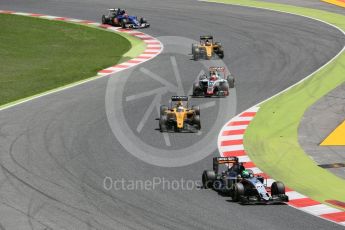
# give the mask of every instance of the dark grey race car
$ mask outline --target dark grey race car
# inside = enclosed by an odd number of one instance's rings
[[[213,160],[213,170],[205,170],[202,175],[202,179],[203,187],[207,189],[210,188],[222,194],[223,195],[231,197],[233,201],[243,204],[269,204],[286,202],[290,201],[288,197],[285,193],[285,187],[283,183],[278,181],[274,182],[269,188],[265,182],[264,184],[264,178],[260,176],[254,176],[252,170],[244,168],[243,163],[240,163],[237,157],[215,157]],[[219,165],[223,164],[228,166],[227,170],[219,173]]]

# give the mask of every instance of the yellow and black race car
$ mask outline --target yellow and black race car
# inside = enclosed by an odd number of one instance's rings
[[[222,59],[223,59],[224,55],[224,53],[222,45],[220,42],[214,42],[213,40],[213,36],[209,35],[207,36],[200,36],[200,43],[198,44],[192,44],[192,51],[193,59],[197,61],[201,58],[206,59],[210,59],[215,56],[217,56]]]
[[[199,106],[192,106],[190,109],[188,106],[188,96],[172,96],[170,106],[161,105],[160,109],[160,113],[159,126],[161,132],[196,132],[201,129],[200,120],[200,110]]]

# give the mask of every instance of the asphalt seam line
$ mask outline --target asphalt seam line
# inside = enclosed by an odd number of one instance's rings
[[[20,12],[3,10],[0,10],[0,14],[15,15],[25,16],[30,17],[34,17],[42,19],[57,21],[64,21],[64,22],[104,29],[107,31],[123,33],[127,34],[134,37],[138,38],[143,41],[146,45],[144,52],[137,56],[127,61],[107,68],[99,71],[96,76],[92,77],[79,81],[47,91],[24,98],[0,106],[0,111],[34,100],[41,97],[66,90],[79,85],[106,77],[118,72],[128,69],[143,63],[152,59],[157,56],[162,52],[164,47],[162,43],[157,39],[151,36],[140,31],[134,31],[136,30],[118,28],[87,20],[76,19],[72,18],[55,16],[40,14]]]

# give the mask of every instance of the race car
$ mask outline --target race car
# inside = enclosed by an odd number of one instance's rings
[[[172,96],[170,106],[161,105],[160,109],[160,113],[159,126],[161,132],[196,132],[201,129],[200,118],[200,110],[199,106],[193,106],[189,109],[188,102],[188,96]]]
[[[221,97],[222,96],[228,96],[229,94],[229,90],[230,88],[234,88],[235,80],[233,76],[230,75],[232,74],[227,75],[226,73],[226,69],[223,67],[210,67],[209,69],[209,73],[208,75],[204,74],[199,77],[198,81],[193,84],[193,96],[196,97],[204,96],[208,97],[215,96]]]
[[[205,170],[202,175],[202,179],[203,187],[206,189],[210,188],[226,196],[230,196],[234,202],[239,202],[242,204],[269,204],[287,202],[289,201],[289,197],[285,193],[285,187],[283,183],[278,181],[274,182],[269,188],[267,185],[267,180],[260,176],[254,176],[253,171],[244,167],[237,157],[233,156],[229,157],[213,157],[213,170]],[[219,166],[221,165],[226,166],[225,170],[219,173]]]
[[[197,61],[201,58],[210,60],[213,57],[217,56],[222,59],[223,59],[224,55],[224,53],[222,45],[220,42],[215,42],[214,43],[212,34],[207,36],[200,36],[200,40],[199,44],[192,44],[192,51],[193,59]]]
[[[102,15],[102,24],[108,24],[114,26],[119,26],[123,28],[136,28],[134,29],[141,28],[146,28],[150,26],[150,25],[143,17],[138,20],[137,16],[129,16],[126,11],[125,9],[116,8],[114,9],[108,9],[108,14],[106,15]]]

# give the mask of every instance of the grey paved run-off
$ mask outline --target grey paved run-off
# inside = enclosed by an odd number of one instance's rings
[[[324,2],[320,0],[258,0],[261,1],[271,2],[278,3],[292,5],[321,10],[327,11],[339,14],[345,14],[345,11],[343,7],[336,6],[336,5]]]
[[[211,191],[202,190],[182,191],[165,190],[158,188],[152,191],[106,191],[102,186],[105,175],[115,179],[142,180],[159,176],[169,180],[191,179],[198,180],[203,169],[211,167],[211,156],[195,164],[178,168],[156,167],[142,162],[128,153],[114,137],[108,125],[105,109],[105,94],[108,78],[99,80],[35,100],[7,110],[0,112],[1,187],[0,194],[0,228],[5,229],[228,229],[341,229],[341,227],[286,206],[243,206],[233,203]],[[153,27],[145,31],[156,36],[184,36],[196,40],[200,34],[212,33],[224,44],[226,51],[225,63],[229,65],[237,79],[237,113],[295,83],[332,58],[342,47],[345,39],[335,29],[317,22],[299,17],[259,10],[189,1],[162,1],[154,0],[132,1],[86,1],[76,0],[62,1],[22,0],[6,1],[0,0],[0,8],[4,9],[97,20],[106,8],[120,6],[128,9],[130,13],[144,15],[151,23]],[[180,70],[190,74],[183,75],[183,85],[187,90],[202,66],[189,60],[184,56],[175,56]],[[174,83],[173,72],[169,67],[168,56],[164,55],[142,66],[159,74],[166,80]],[[151,130],[150,137],[138,135],[152,145],[167,149],[159,132],[155,131],[158,122],[154,120],[157,114],[153,113],[145,126],[145,131]],[[194,134],[185,134],[183,140],[179,137],[172,138],[172,149],[187,145],[197,139]],[[130,90],[142,91],[142,85],[157,84],[152,79],[143,77],[138,84],[132,78]],[[212,127],[213,111],[209,109],[201,115],[203,127]],[[137,112],[127,119],[136,122],[135,116],[150,104],[152,97],[141,99]],[[200,143],[200,148],[207,147]],[[214,138],[219,134],[213,133]]]
[[[305,113],[299,127],[299,143],[308,155],[318,164],[324,164],[345,163],[345,146],[319,146],[322,141],[340,124],[344,121],[345,109],[345,97],[344,92],[345,88],[345,84],[342,84],[310,107]],[[327,169],[339,177],[345,178],[345,167],[333,168]]]

